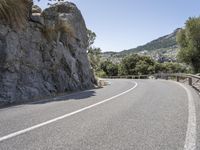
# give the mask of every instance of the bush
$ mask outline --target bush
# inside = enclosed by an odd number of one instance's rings
[[[107,60],[103,62],[101,62],[100,66],[100,70],[103,70],[106,74],[108,76],[117,76],[118,74],[118,65],[111,62],[112,61]]]
[[[190,68],[187,66],[182,64],[169,62],[164,62],[166,63],[156,63],[155,68],[155,72],[158,73],[162,72],[163,73],[187,73],[191,72]]]
[[[130,75],[147,74],[153,74],[155,71],[155,61],[150,58],[151,57],[144,56],[140,56],[136,54],[131,55],[127,56],[122,60],[122,61],[120,65],[119,72],[120,75]]]
[[[99,77],[101,77],[102,78],[107,76],[107,74],[103,71],[102,70],[97,72],[96,71],[96,76]]]

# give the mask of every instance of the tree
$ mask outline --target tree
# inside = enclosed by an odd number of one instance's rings
[[[88,55],[91,67],[92,67],[93,71],[95,71],[95,72],[99,69],[100,61],[101,55],[100,57],[101,51],[101,49],[99,48],[94,48],[90,47],[89,49],[88,47]]]
[[[90,30],[88,29],[87,29],[88,43],[88,47],[91,47],[93,45],[96,38],[96,34]]]
[[[155,66],[153,65],[148,64],[146,61],[140,60],[141,61],[137,62],[135,69],[137,73],[137,74],[142,75],[153,74],[155,70]]]
[[[181,48],[180,53],[179,51],[178,57],[180,61],[185,63],[191,65],[193,69],[196,73],[200,71],[200,17],[196,18],[195,17],[193,18],[189,18],[186,23],[185,28],[186,29],[182,29],[177,35],[177,41]]]
[[[166,72],[166,71],[162,63],[160,63],[156,62],[155,65],[155,73],[161,73]]]
[[[122,61],[120,65],[119,72],[120,75],[133,75],[144,74],[142,75],[147,74],[153,74],[155,71],[155,61],[150,58],[151,57],[144,56],[140,56],[136,54],[131,54],[133,55],[126,56]]]
[[[111,62],[112,61],[107,60],[103,62],[101,62],[100,67],[101,70],[105,72],[107,76],[117,76],[118,74],[118,65]]]
[[[62,2],[66,0],[48,0],[47,4],[50,5],[55,4],[53,3]],[[39,2],[42,0],[37,0]]]
[[[139,59],[139,55],[135,54],[131,54],[133,55],[129,55],[122,59],[119,69],[119,74],[122,75],[132,75],[137,74],[135,69],[136,65],[140,58]]]
[[[88,55],[91,66],[94,72],[97,72],[99,70],[100,62],[101,54],[101,50],[100,48],[96,48],[91,45],[93,45],[96,38],[96,34],[90,30],[88,29],[87,28],[88,43]]]
[[[188,66],[178,63],[170,62],[166,62],[164,63],[156,63],[155,66],[155,73],[188,73],[190,72],[190,68],[188,68]]]

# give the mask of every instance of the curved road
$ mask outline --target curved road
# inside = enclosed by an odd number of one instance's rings
[[[100,89],[90,90],[56,98],[50,101],[43,101],[16,106],[8,108],[0,109],[0,149],[3,150],[179,150],[200,149],[200,103],[198,94],[191,88],[171,81],[153,80],[130,80],[122,79],[120,80],[109,80],[110,85]]]

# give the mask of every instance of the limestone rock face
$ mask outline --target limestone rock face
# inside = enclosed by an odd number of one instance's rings
[[[35,6],[33,15],[38,14],[37,16],[39,21],[28,21],[28,22],[23,29],[13,29],[5,24],[0,24],[0,103],[6,103],[30,101],[34,99],[46,97],[70,91],[82,90],[88,88],[94,87],[95,80],[89,64],[86,51],[88,44],[87,32],[84,20],[78,8],[72,3],[68,2],[52,5],[41,13],[39,8]],[[41,19],[43,23],[40,23]]]

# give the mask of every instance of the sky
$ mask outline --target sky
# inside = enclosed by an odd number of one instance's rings
[[[82,13],[86,23],[87,27],[96,33],[97,37],[94,44],[95,47],[100,47],[104,51],[120,51],[136,47],[144,44],[164,35],[172,33],[176,29],[184,26],[184,24],[189,17],[196,17],[200,16],[200,0],[69,0],[74,3],[75,3]],[[48,0],[41,0],[42,2],[36,3],[44,9]]]

